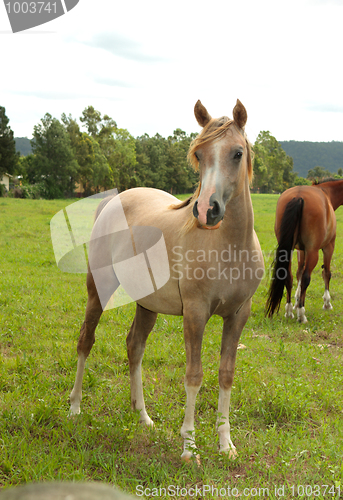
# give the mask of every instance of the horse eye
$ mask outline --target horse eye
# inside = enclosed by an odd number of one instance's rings
[[[196,151],[194,154],[198,161],[199,161],[199,157]]]
[[[243,155],[244,154],[240,151],[238,152],[234,155],[234,159],[240,159]]]

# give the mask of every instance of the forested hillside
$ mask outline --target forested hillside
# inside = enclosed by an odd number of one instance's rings
[[[320,166],[332,173],[337,173],[338,169],[343,167],[343,142],[334,141],[330,142],[314,142],[302,141],[279,141],[280,145],[287,155],[293,158],[293,170],[301,177],[307,177],[308,170],[315,168],[316,166]],[[16,149],[21,155],[26,156],[32,152],[31,144],[29,138],[15,138]]]
[[[106,190],[114,187],[121,191],[137,186],[154,187],[176,194],[193,192],[198,181],[198,172],[194,172],[187,160],[187,152],[196,133],[188,134],[179,128],[166,138],[157,133],[152,138],[147,134],[134,138],[128,130],[119,127],[114,119],[89,106],[81,113],[80,123],[69,114],[62,113],[60,120],[47,113],[34,128],[32,141],[26,138],[12,138],[4,108],[2,122],[7,125],[9,137],[13,151],[12,165],[6,165],[5,171],[18,177],[16,195],[24,197],[41,197],[50,199],[76,195],[88,196],[101,190]],[[251,188],[255,193],[279,193],[295,185],[310,184],[313,179],[336,175],[343,176],[343,142],[317,142],[279,141],[267,131],[261,131],[252,146],[254,179]]]
[[[31,153],[32,153],[31,143],[30,139],[29,139],[25,137],[16,137],[15,139],[14,137],[15,143],[16,151],[20,153],[20,155],[25,156],[26,156]]]
[[[332,173],[337,173],[338,169],[343,167],[343,142],[334,141],[330,142],[313,142],[305,141],[301,142],[297,141],[279,141],[281,146],[286,153],[293,158],[293,169],[301,177],[307,177],[308,170],[313,169],[317,166],[320,166]]]

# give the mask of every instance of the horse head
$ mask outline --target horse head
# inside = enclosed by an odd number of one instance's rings
[[[197,101],[194,110],[195,116],[199,125],[204,128],[193,142],[187,157],[195,168],[200,170],[200,176],[199,195],[193,206],[193,213],[202,227],[213,229],[219,227],[224,216],[226,204],[234,197],[241,193],[244,187],[252,178],[252,169],[250,147],[245,134],[244,129],[247,119],[247,113],[245,107],[238,99],[233,111],[233,121],[225,116],[218,119],[213,119],[201,102]]]

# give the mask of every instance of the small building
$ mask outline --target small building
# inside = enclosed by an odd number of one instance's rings
[[[10,181],[13,177],[12,175],[5,173],[3,175],[2,173],[2,178],[0,173],[0,184],[4,184],[8,192],[9,188]]]

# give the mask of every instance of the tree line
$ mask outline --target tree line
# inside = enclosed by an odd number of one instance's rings
[[[83,195],[87,196],[100,191],[115,188],[121,191],[138,186],[159,188],[173,194],[188,193],[193,191],[198,181],[198,175],[187,162],[187,152],[192,140],[196,137],[196,133],[189,134],[178,128],[166,139],[158,134],[152,137],[147,134],[134,138],[127,129],[119,128],[115,120],[107,115],[103,115],[92,106],[88,106],[81,114],[80,123],[70,115],[63,113],[60,120],[47,113],[34,128],[31,143],[32,153],[20,157],[16,152],[14,140],[4,108],[0,106],[0,180],[3,173],[15,175],[20,179],[17,193],[24,197],[41,197],[49,199],[74,196],[76,186],[82,186]],[[293,171],[293,159],[285,153],[279,142],[267,131],[261,131],[252,147],[254,177],[252,191],[262,193],[281,192],[294,185],[310,183],[299,176]],[[322,167],[317,167],[316,176]]]

